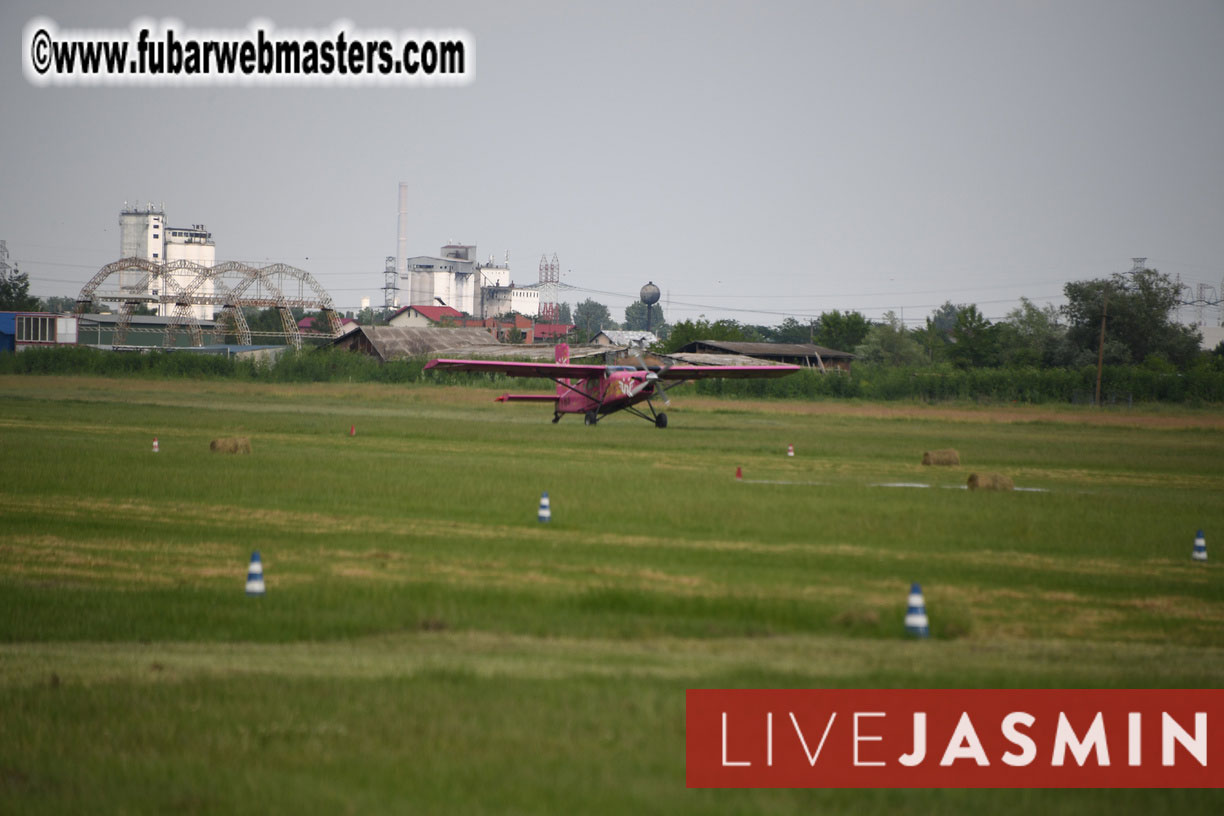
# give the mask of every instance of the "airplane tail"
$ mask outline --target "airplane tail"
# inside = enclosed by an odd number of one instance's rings
[[[558,364],[567,364],[570,362],[569,351],[569,347],[567,343],[558,343],[555,347],[555,362]],[[569,379],[562,379],[557,386],[556,394],[558,399],[568,391]]]

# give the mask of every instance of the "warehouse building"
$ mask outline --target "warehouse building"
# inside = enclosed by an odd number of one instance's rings
[[[672,357],[683,360],[686,354],[726,354],[754,358],[760,360],[816,368],[825,371],[849,372],[855,354],[810,344],[759,343],[704,340],[690,343],[681,348]]]
[[[78,341],[78,318],[74,316],[29,312],[9,312],[0,312],[0,351],[20,351],[28,348],[63,345],[75,345]]]

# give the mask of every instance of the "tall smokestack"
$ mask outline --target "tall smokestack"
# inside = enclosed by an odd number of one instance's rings
[[[400,181],[399,189],[398,230],[397,239],[397,262],[396,269],[399,280],[405,281],[407,269],[408,184]],[[406,288],[408,297],[406,305],[414,305],[412,282],[409,278],[406,282]]]

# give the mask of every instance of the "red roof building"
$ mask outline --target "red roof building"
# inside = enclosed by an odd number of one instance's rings
[[[575,328],[575,324],[559,324],[537,323],[535,326],[535,340],[538,342],[547,342],[562,339],[567,335]]]
[[[436,326],[440,324],[459,325],[463,317],[462,313],[451,307],[447,306],[415,305],[403,307],[388,320],[388,325],[398,327],[423,327]]]

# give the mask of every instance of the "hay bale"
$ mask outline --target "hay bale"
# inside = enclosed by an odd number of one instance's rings
[[[985,473],[971,473],[968,478],[967,485],[969,490],[988,490],[1009,491],[1014,490],[1014,483],[1011,478],[1001,474]]]
[[[960,466],[960,460],[958,452],[954,449],[944,449],[923,452],[922,465],[951,466]]]
[[[242,438],[231,437],[214,439],[210,444],[210,450],[217,453],[244,454],[251,454],[251,448],[249,438],[242,437]]]

